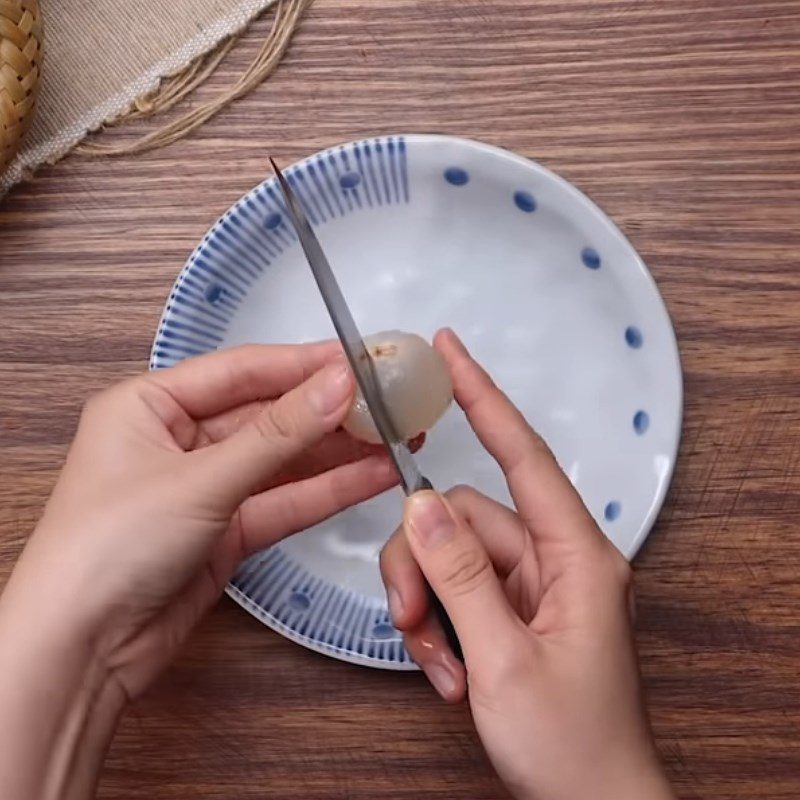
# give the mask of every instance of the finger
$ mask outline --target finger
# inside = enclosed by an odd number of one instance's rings
[[[396,485],[399,477],[389,459],[383,455],[374,455],[354,463],[341,466],[317,476],[281,486],[251,497],[242,504],[239,515],[242,557],[269,546],[291,534],[301,531],[351,506],[368,499]]]
[[[327,435],[316,447],[299,456],[266,484],[258,488],[259,491],[291,480],[300,480],[326,471],[340,465],[360,460],[368,456],[385,452],[383,446],[357,440],[342,429]],[[267,404],[275,401],[255,401],[226,411],[203,420],[194,427],[193,440],[185,449],[200,449],[227,439],[264,412]],[[424,442],[425,434],[421,434],[408,444],[412,452],[418,451]]]
[[[229,438],[266,411],[267,406],[275,401],[273,399],[249,402],[200,421],[196,427],[195,439],[187,449],[197,449],[217,443]],[[315,449],[314,454],[330,466],[356,460],[383,450],[382,445],[374,445],[355,439],[342,429],[327,436]]]
[[[467,685],[466,669],[463,663],[456,658],[452,652],[439,622],[433,612],[429,612],[415,628],[404,632],[404,644],[414,662],[422,669],[432,686],[443,699],[449,703],[457,703],[462,701],[466,695]]]
[[[441,625],[430,607],[428,585],[411,551],[409,543],[400,527],[390,538],[381,552],[380,566],[394,626],[404,632],[404,641],[409,654],[424,671],[437,692],[448,702],[458,702],[463,696],[465,674],[461,662],[455,657]],[[447,499],[481,539],[500,579],[510,578],[504,592],[512,592],[526,622],[533,616],[532,610],[538,606],[540,580],[531,541],[518,516],[505,506],[486,497],[470,487],[459,486],[445,492]]]
[[[205,468],[205,483],[211,491],[223,494],[236,507],[293,459],[340,426],[355,394],[354,380],[342,357],[326,366],[306,381],[265,407],[261,413],[231,437],[217,444],[192,453],[199,470]],[[203,477],[198,472],[197,479],[203,483]]]
[[[385,450],[382,445],[373,445],[355,440],[344,431],[336,431],[326,436],[317,446],[301,454],[286,465],[271,481],[271,485],[276,486],[292,481],[302,480],[326,472],[344,464],[356,462],[372,456],[385,456]]]
[[[467,486],[458,486],[445,492],[445,497],[481,540],[495,571],[502,580],[521,567],[526,560],[535,560],[529,537],[518,516],[510,509]],[[428,587],[401,527],[397,529],[384,546],[380,558],[380,567],[394,624],[400,630],[410,630],[421,624],[429,612]],[[538,573],[535,563],[527,566],[524,571],[526,588],[535,602],[539,589]]]
[[[200,419],[254,400],[276,397],[297,386],[341,352],[338,342],[331,341],[300,345],[248,345],[219,351],[186,360],[171,368],[150,373],[146,379],[165,390],[193,418]]]
[[[410,630],[422,624],[430,612],[430,607],[427,584],[423,574],[414,557],[402,526],[399,526],[382,548],[379,561],[381,575],[386,591],[389,610],[394,626],[402,631]]]
[[[501,579],[505,579],[521,566],[526,559],[535,559],[528,532],[518,514],[506,506],[486,496],[469,486],[457,486],[444,493],[449,502],[480,539],[488,554],[495,570]],[[531,593],[538,595],[538,586],[530,586]]]
[[[313,447],[301,453],[281,468],[279,472],[273,475],[269,475],[262,485],[255,487],[256,492],[291,481],[301,480],[327,471],[341,465],[358,461],[370,456],[385,453],[383,445],[374,445],[356,440],[343,430],[338,430],[328,434]],[[229,438],[248,425],[253,424],[261,414],[267,413],[267,403],[258,402],[249,404],[202,422],[191,447],[186,449],[198,449],[216,444]]]
[[[429,587],[412,553],[402,529],[398,528],[382,550],[380,558],[380,569],[387,593],[389,609],[394,626],[404,632],[404,643],[412,659],[425,673],[429,681],[441,697],[449,703],[461,702],[466,692],[466,672],[464,666],[455,656],[439,621],[430,604]]]
[[[380,571],[386,590],[389,609],[394,626],[403,632],[405,646],[414,662],[425,672],[430,682],[443,699],[449,702],[457,702],[462,699],[465,688],[465,671],[462,663],[455,655],[438,617],[431,604],[430,588],[412,552],[402,527],[396,531],[383,548],[380,557]]]
[[[488,555],[479,538],[457,514],[445,498],[432,491],[421,491],[406,500],[404,519],[404,531],[414,557],[432,588],[445,607],[459,637],[467,663],[480,658],[487,641],[499,642],[516,635],[521,624],[509,604]]]
[[[519,411],[494,383],[489,376],[471,357],[453,331],[445,330],[436,335],[435,345],[448,364],[453,382],[455,396],[483,445],[498,462],[505,475],[516,506],[537,546],[557,552],[595,546],[600,539],[596,525],[577,492],[565,475],[545,443],[533,430]]]

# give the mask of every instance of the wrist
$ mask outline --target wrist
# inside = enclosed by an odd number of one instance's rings
[[[46,800],[87,800],[94,797],[99,776],[107,751],[127,703],[127,698],[120,684],[105,674],[96,686],[86,687],[72,698],[64,723],[54,743],[51,759],[47,765],[45,789],[43,796]]]
[[[648,748],[648,752],[640,756],[627,759],[621,759],[615,764],[608,764],[606,769],[599,770],[595,780],[586,789],[582,797],[591,797],[597,800],[654,800],[675,800],[675,796],[665,772],[656,752]]]
[[[631,754],[624,758],[606,758],[593,766],[577,758],[574,764],[556,766],[556,778],[548,782],[539,780],[534,783],[507,784],[516,800],[582,800],[586,798],[599,800],[677,800],[654,748],[646,753]]]
[[[126,703],[125,694],[96,654],[92,633],[77,616],[70,616],[70,608],[41,596],[32,597],[25,589],[30,583],[15,575],[0,598],[0,739],[4,743],[0,751],[0,796],[35,800],[74,800],[91,796],[103,756]]]

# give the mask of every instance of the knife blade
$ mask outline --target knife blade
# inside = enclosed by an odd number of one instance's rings
[[[285,177],[272,159],[269,159],[280,184],[290,216],[312,272],[365,402],[383,442],[400,476],[403,490],[408,495],[430,486],[420,471],[406,443],[398,436],[386,405],[376,376],[374,364],[322,248],[297,198]]]
[[[299,200],[273,158],[270,162],[280,186],[286,203],[286,208],[341,344],[362,395],[385,447],[398,473],[403,490],[407,496],[421,490],[432,490],[432,485],[420,470],[406,443],[399,437],[383,397],[373,362],[326,256]],[[428,586],[434,611],[456,656],[463,660],[460,644],[452,624],[440,600]]]

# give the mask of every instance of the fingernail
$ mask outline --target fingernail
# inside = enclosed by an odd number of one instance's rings
[[[412,495],[407,502],[407,520],[413,532],[424,547],[432,548],[443,544],[452,538],[455,530],[455,523],[448,510],[436,492],[424,491]]]
[[[309,401],[316,412],[322,415],[327,416],[340,408],[350,396],[352,391],[352,379],[346,362],[342,356],[323,369],[309,387]]]
[[[404,607],[401,595],[399,593],[395,588],[390,586],[387,591],[388,603],[390,613],[392,620],[395,625],[403,613]]]
[[[428,679],[434,688],[444,699],[449,699],[456,692],[457,686],[455,676],[444,664],[436,663],[431,664],[423,665],[423,669]]]

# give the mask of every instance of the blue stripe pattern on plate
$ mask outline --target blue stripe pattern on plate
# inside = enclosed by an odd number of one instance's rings
[[[214,224],[190,258],[171,291],[151,355],[150,369],[170,367],[184,358],[201,354],[220,347],[229,324],[253,284],[275,260],[297,241],[295,233],[286,220],[286,209],[274,178],[270,178],[240,200]],[[325,151],[288,168],[285,174],[313,225],[317,226],[363,209],[410,203],[410,190],[406,139],[401,136],[389,136],[355,142]]]
[[[411,665],[411,660],[402,643],[402,636],[392,625],[385,605],[366,598],[357,592],[349,591],[313,575],[276,547],[256,554],[242,563],[231,581],[229,592],[253,613],[294,640],[320,651],[338,655],[360,655],[368,659],[396,665]]]

